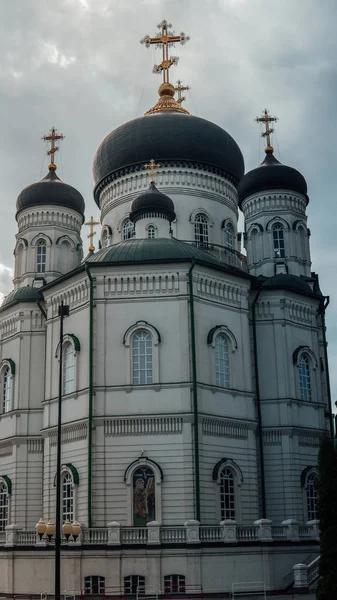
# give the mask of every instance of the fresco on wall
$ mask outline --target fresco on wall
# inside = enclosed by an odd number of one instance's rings
[[[133,516],[134,514],[133,522],[134,526],[145,526],[150,521],[155,520],[155,479],[153,471],[148,467],[140,467],[133,473]]]

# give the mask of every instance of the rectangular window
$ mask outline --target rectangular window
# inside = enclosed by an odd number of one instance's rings
[[[164,577],[164,588],[165,594],[171,594],[169,595],[178,594],[185,594],[186,590],[185,580],[185,576],[177,574],[171,574],[173,575],[168,575]]]
[[[138,592],[138,595],[144,595],[145,591],[145,577],[138,575],[132,575],[124,578],[124,587],[125,595],[136,595]]]
[[[103,595],[105,591],[105,578],[100,576],[89,576],[85,577],[85,593],[89,595],[95,594],[96,595]]]

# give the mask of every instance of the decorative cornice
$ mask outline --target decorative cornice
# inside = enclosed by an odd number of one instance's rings
[[[245,216],[246,221],[247,220],[254,217],[259,213],[264,212],[270,212],[279,211],[277,212],[291,211],[305,218],[306,208],[307,204],[304,196],[295,193],[291,191],[285,191],[281,193],[277,190],[266,193],[255,194],[247,198],[242,202],[241,209]]]

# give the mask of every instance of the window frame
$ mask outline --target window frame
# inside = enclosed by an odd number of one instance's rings
[[[137,321],[135,324],[128,328],[123,337],[123,343],[126,349],[128,356],[129,369],[128,380],[128,385],[137,388],[142,388],[146,386],[156,386],[156,391],[159,391],[159,345],[161,341],[161,337],[158,330],[152,325],[145,321]],[[148,332],[152,338],[152,382],[142,384],[134,383],[133,370],[133,335],[142,330]]]
[[[323,402],[318,397],[317,392],[321,389],[321,385],[317,379],[319,377],[319,373],[317,369],[318,363],[315,355],[309,346],[299,346],[293,353],[293,362],[295,369],[295,383],[296,397],[299,402],[316,402],[318,401]],[[303,355],[307,357],[307,362],[309,370],[310,392],[310,398],[306,399],[302,397],[301,380],[301,358]]]
[[[127,498],[127,520],[128,526],[133,526],[134,520],[133,484],[133,476],[135,471],[143,467],[147,467],[153,470],[155,481],[155,503],[156,517],[155,522],[161,524],[162,520],[162,491],[163,473],[160,466],[146,457],[141,457],[129,465],[126,470],[124,476],[124,481],[126,486]]]
[[[63,523],[68,519],[71,523],[75,520],[74,501],[74,485],[73,478],[68,469],[61,474],[61,509],[62,513],[61,518]],[[68,504],[70,501],[71,509],[68,508]],[[69,495],[69,490],[72,492]]]
[[[63,337],[62,350],[63,348],[62,357],[62,395],[67,396],[74,395],[74,397],[77,397],[78,389],[79,365],[79,355],[81,348],[80,342],[78,338],[73,334],[64,333]],[[73,391],[65,392],[65,354],[64,350],[70,343],[74,359],[74,387]],[[59,343],[54,356],[60,360]]]
[[[223,229],[223,244],[225,248],[231,251],[235,250],[235,230],[232,222],[228,219],[225,223]],[[231,241],[229,241],[229,236],[231,239]]]
[[[73,394],[76,390],[76,372],[75,359],[76,353],[73,344],[70,340],[65,340],[67,341],[63,341],[63,354],[62,377],[62,387],[63,395]],[[72,377],[69,376],[69,373],[72,373]],[[66,362],[71,358],[71,362]],[[72,386],[69,385],[72,383]],[[67,388],[71,387],[71,389]]]
[[[231,459],[221,459],[213,469],[213,480],[215,485],[216,505],[216,510],[219,523],[227,519],[223,519],[222,511],[221,488],[222,485],[221,476],[224,470],[228,469],[233,475],[234,508],[235,512],[235,519],[230,519],[240,523],[241,517],[241,491],[240,489],[243,483],[243,476],[240,467]]]
[[[216,386],[220,388],[226,389],[230,389],[230,370],[229,347],[229,338],[224,332],[220,332],[215,336],[214,347],[215,375]],[[226,344],[222,344],[226,349],[224,356],[219,356],[220,352],[219,341],[221,338]],[[224,383],[221,383],[221,377],[223,377]],[[224,367],[222,370],[221,365],[224,362]]]
[[[15,362],[11,359],[3,359],[0,364],[0,370],[1,392],[1,399],[0,414],[2,415],[7,414],[13,410],[14,410],[14,403],[13,405],[14,397],[15,368]],[[8,382],[5,389],[5,376]],[[7,390],[8,394],[9,395],[5,396],[5,391]]]
[[[88,575],[84,577],[84,591],[86,595],[104,595],[105,593],[105,578],[104,576],[96,575]],[[97,577],[97,591],[98,592],[94,591],[93,579]],[[87,580],[91,580],[88,583],[91,583],[90,587],[88,586],[87,585]]]
[[[313,496],[308,496],[309,489],[308,486],[311,487],[313,482],[308,480],[314,478],[314,481],[318,476],[318,471],[316,467],[307,467],[302,473],[301,480],[302,478],[303,504],[303,508],[304,522],[309,522],[314,520],[318,520],[318,491],[314,488],[315,492]],[[315,506],[314,513],[309,512],[312,510],[309,506],[313,499],[315,502]]]
[[[210,244],[210,224],[208,216],[202,212],[198,212],[195,216],[193,221],[194,231],[194,241],[197,246],[205,247],[207,248]],[[207,230],[202,232],[200,230],[201,228]],[[198,230],[199,227],[199,232]]]
[[[135,237],[135,227],[129,217],[128,217],[123,220],[121,227],[122,239],[122,241],[126,241]],[[126,230],[128,225],[128,231],[131,231],[131,225],[133,229],[133,235],[125,234]]]
[[[271,226],[273,245],[273,259],[282,259],[286,258],[285,247],[285,238],[284,234],[285,230],[284,225],[280,221],[276,221]],[[275,236],[275,232],[282,232],[282,235],[279,233]]]
[[[143,575],[134,574],[130,575],[124,576],[124,592],[125,596],[136,596],[138,588],[143,589],[143,592],[138,592],[138,595],[144,595],[146,590],[146,577]],[[129,583],[130,583],[130,588],[127,592],[127,587]],[[127,580],[131,580],[128,583]]]
[[[72,490],[73,515],[73,521],[77,519],[77,502],[78,500],[77,495],[77,491],[79,484],[79,476],[76,467],[73,465],[68,464],[66,465],[62,465],[61,470],[61,519],[63,524],[63,518],[64,514],[63,507],[63,498],[64,500],[63,491],[63,483],[65,476],[70,476],[70,483]],[[54,487],[56,487],[56,474],[55,472],[54,481]]]
[[[36,259],[35,263],[36,267],[36,273],[38,274],[42,274],[46,272],[47,270],[47,243],[45,239],[44,238],[40,238],[36,243]],[[40,253],[39,250],[44,247],[44,252]],[[44,268],[39,268],[42,267]]]
[[[153,381],[153,339],[151,333],[145,329],[139,329],[133,333],[131,338],[132,354],[132,385],[152,385]],[[144,361],[144,366],[141,365]]]
[[[211,371],[210,376],[211,385],[221,390],[228,390],[236,387],[236,378],[235,361],[232,356],[237,351],[238,347],[237,341],[231,330],[225,325],[218,325],[210,330],[207,337],[207,342],[212,352],[212,356],[210,362]],[[218,336],[223,336],[227,339],[228,357],[228,386],[219,386],[217,380],[217,366],[216,347]]]
[[[168,574],[164,576],[164,594],[169,596],[174,595],[181,595],[186,594],[186,579],[185,575],[177,574]],[[176,577],[176,584],[174,582]]]
[[[309,355],[305,352],[300,352],[298,359],[298,371],[299,379],[300,399],[304,402],[312,402],[312,384],[311,377],[310,360]]]
[[[6,528],[10,523],[10,492],[8,484],[5,479],[5,478],[0,476],[0,532],[5,532]],[[5,498],[6,502],[2,505],[2,499]],[[3,511],[5,508],[5,517],[3,517]]]
[[[157,237],[157,227],[152,223],[151,223],[147,225],[146,228],[147,239],[156,239]],[[153,235],[149,235],[150,232],[154,234]]]

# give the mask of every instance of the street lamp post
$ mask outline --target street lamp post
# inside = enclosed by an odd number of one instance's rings
[[[62,418],[62,402],[63,380],[63,325],[64,317],[69,315],[69,306],[64,304],[62,299],[59,307],[60,327],[59,352],[59,383],[58,406],[57,446],[56,486],[56,518],[55,541],[55,600],[60,600],[60,570],[61,566],[60,562],[61,540],[61,446],[62,434],[61,430]]]

